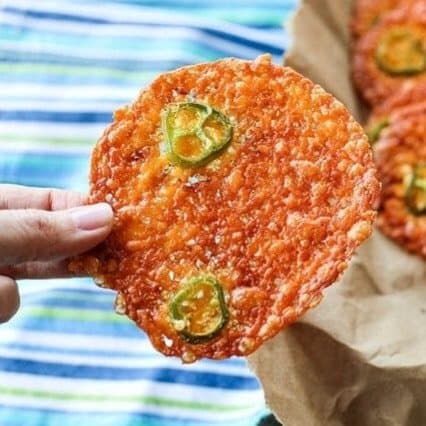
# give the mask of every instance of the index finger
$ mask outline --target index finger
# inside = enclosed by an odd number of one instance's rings
[[[78,192],[61,190],[50,188],[36,188],[17,185],[5,184],[0,184],[0,210],[11,209],[35,209],[52,211],[65,209],[80,206],[87,202],[87,196]]]

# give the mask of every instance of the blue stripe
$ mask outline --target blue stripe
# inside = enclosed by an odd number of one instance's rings
[[[83,304],[89,303],[108,304],[113,303],[116,294],[113,290],[102,292],[104,291],[94,291],[78,289],[73,289],[49,288],[47,289],[41,288],[39,292],[33,292],[21,295],[21,301],[25,303],[30,303],[46,297],[52,299],[60,301],[63,300],[73,300]]]
[[[208,34],[216,36],[228,41],[233,42],[238,44],[242,44],[251,48],[256,49],[261,53],[270,53],[274,55],[279,55],[283,54],[284,48],[278,48],[267,43],[260,42],[254,41],[248,41],[247,39],[228,33],[224,32],[214,29],[206,29],[203,31]]]
[[[0,121],[14,120],[27,121],[56,122],[61,123],[108,123],[112,121],[112,113],[94,112],[66,112],[32,111],[28,111],[0,110]]]
[[[133,59],[103,59],[90,57],[90,51],[87,52],[87,56],[81,57],[74,57],[71,55],[57,54],[43,51],[39,52],[28,51],[22,52],[11,51],[2,49],[0,45],[0,61],[11,63],[25,63],[29,62],[51,64],[89,66],[93,66],[97,68],[107,68],[125,71],[130,71],[147,72],[163,70],[170,70],[188,65],[187,61],[181,59],[161,60]],[[207,59],[215,59],[215,55],[210,55]]]
[[[140,339],[141,335],[141,331],[129,318],[128,322],[113,322],[66,320],[53,320],[50,318],[45,318],[33,316],[28,316],[23,309],[19,315],[13,319],[13,321],[2,327],[6,329],[9,324],[18,330],[44,331],[48,332],[69,333],[71,338],[74,333],[86,335],[111,336],[109,337],[118,336],[129,338]]]
[[[112,51],[119,49],[122,54],[127,52],[131,54],[138,52],[144,56],[140,60],[151,62],[153,52],[157,53],[165,50],[166,46],[168,52],[173,52],[176,54],[185,55],[187,51],[200,58],[217,58],[229,55],[230,51],[229,47],[221,43],[225,40],[232,41],[234,45],[233,52],[240,47],[254,49],[260,52],[267,50],[272,53],[282,54],[283,49],[274,47],[267,43],[263,43],[259,48],[256,43],[243,43],[236,39],[230,40],[222,35],[218,37],[209,30],[197,30],[196,35],[176,37],[171,41],[151,36],[130,36],[111,37],[100,35],[100,36],[88,38],[86,34],[67,34],[46,28],[42,33],[31,28],[26,28],[25,23],[18,26],[4,25],[0,32],[0,41],[2,36],[4,40],[13,40],[17,39],[21,41],[30,42],[44,43],[46,39],[54,39],[56,45],[66,47],[84,46],[90,57],[90,50],[103,49],[108,49]],[[213,35],[215,39],[215,45],[202,39],[203,34]],[[216,42],[219,46],[223,46],[223,48],[216,46]]]
[[[213,3],[206,3],[199,0],[114,0],[114,3],[118,3],[145,6],[161,6],[161,8],[179,7],[192,9],[195,8],[210,9],[223,8],[226,10],[238,9],[243,10],[248,7],[264,10],[269,10],[275,7],[282,8],[292,8],[297,4],[297,0],[232,0],[232,3],[228,0],[217,0]],[[106,0],[90,0],[83,3],[85,4],[92,3],[100,3],[104,4]]]
[[[101,296],[106,298],[115,296],[115,291],[108,289],[101,288],[95,285],[92,278],[82,277],[84,278],[75,278],[75,282],[77,282],[88,285],[88,289],[80,288],[63,287],[59,286],[48,290],[54,292],[58,292],[72,294],[87,295],[88,298],[93,296],[97,297]],[[28,280],[22,282],[22,285],[29,287],[34,287],[34,283],[39,282],[36,280]],[[21,299],[25,299],[41,293],[39,293],[30,292],[32,293],[25,293],[21,295]],[[42,295],[45,291],[45,288],[39,288]],[[44,280],[40,280],[41,283]]]
[[[123,97],[119,98],[115,97],[100,96],[98,97],[95,93],[92,98],[78,98],[69,93],[65,96],[53,96],[27,95],[21,92],[17,94],[2,94],[2,101],[4,101],[3,106],[8,104],[5,103],[18,100],[23,101],[39,101],[41,100],[47,104],[49,103],[61,101],[78,101],[84,111],[86,109],[85,104],[89,104],[95,101],[102,102],[114,103],[118,106],[131,102],[134,98],[134,96],[130,97]],[[139,89],[134,88],[133,90],[136,94]],[[22,79],[19,79],[19,82],[22,83]],[[100,81],[97,79],[98,85]]]
[[[106,292],[101,291],[97,292],[84,290],[76,290],[72,291],[68,290],[53,289],[46,291],[46,290],[21,296],[21,305],[27,307],[37,305],[43,305],[51,307],[68,307],[82,309],[93,309],[107,311],[112,311],[115,298],[115,292],[110,291]],[[81,296],[77,299],[73,298],[73,296]]]
[[[78,379],[117,380],[137,380],[146,379],[154,382],[169,383],[175,383],[193,386],[198,386],[234,390],[254,390],[259,389],[259,385],[256,379],[249,377],[233,375],[226,375],[218,373],[200,372],[182,369],[149,367],[151,368],[130,368],[106,367],[98,366],[94,367],[81,365],[73,365],[27,360],[13,359],[6,357],[0,356],[0,366],[3,371],[10,372],[59,377],[69,377]]]
[[[138,25],[138,23],[124,20],[116,21],[103,18],[95,18],[91,17],[74,15],[65,13],[38,11],[16,9],[12,7],[6,7],[4,11],[11,13],[16,13],[33,18],[44,19],[50,19],[65,20],[73,22],[82,22],[96,24],[108,24],[112,25],[117,24],[121,24]],[[204,29],[199,23],[198,25],[187,23],[184,25],[189,28],[202,29],[205,33],[213,35],[223,39],[237,43],[249,47],[275,54],[282,54],[284,49],[280,48],[274,47],[267,43],[260,42],[223,31],[206,27]],[[144,21],[143,26],[164,26],[164,24],[150,23]],[[173,27],[182,27],[181,23],[172,24],[168,22],[166,26]]]
[[[51,30],[45,30],[40,34],[33,30],[16,30],[16,26],[4,27],[3,32],[10,37],[10,33],[19,32],[19,40],[29,40],[43,42],[41,35],[49,34],[54,37],[57,45],[71,46],[74,40],[74,46],[84,46],[86,50],[99,48],[115,50],[121,46],[121,52],[138,52],[141,48],[144,55],[139,61],[151,62],[158,63],[159,61],[151,59],[150,52],[160,51],[165,48],[165,43],[162,39],[142,37],[138,39],[135,37],[130,38],[125,36],[118,38],[113,38],[109,39],[104,37],[92,38],[85,44],[81,44],[87,36],[76,34],[65,36],[61,33]],[[193,41],[186,38],[177,38],[172,42],[167,42],[167,51],[174,50],[176,54],[184,55],[188,51],[198,56],[199,60],[219,58],[230,54],[229,48],[225,48],[219,49],[208,42],[201,40]],[[205,34],[215,37],[218,44],[224,41],[232,42],[235,46],[234,51],[240,46],[243,48],[248,48],[259,51],[257,53],[267,52],[274,54],[283,54],[283,48],[274,46],[268,43],[253,41],[248,41],[236,35],[212,29],[206,29],[204,30],[199,30],[201,34]],[[112,63],[117,62],[123,67],[132,60],[117,60],[111,59]],[[101,64],[109,64],[105,60],[101,60]],[[53,56],[46,52],[42,55]],[[18,52],[13,52],[11,56],[15,56]],[[29,49],[28,54],[33,54]],[[21,24],[18,28],[24,28]],[[90,58],[90,53],[88,50],[88,55]],[[240,52],[239,57],[243,56]]]
[[[0,151],[0,181],[3,183],[10,183],[33,186],[49,187],[53,185],[58,188],[72,188],[76,190],[87,190],[87,177],[89,173],[89,160],[88,155],[79,157],[72,155],[60,157],[53,155],[26,154],[22,152],[19,154],[13,154]]]
[[[118,349],[112,351],[86,348],[68,348],[54,347],[21,343],[2,343],[0,340],[0,347],[10,349],[15,349],[35,353],[48,353],[72,355],[95,356],[106,356],[109,358],[122,359],[124,364],[127,359],[158,359],[157,353],[131,353]]]
[[[43,187],[47,187],[51,186],[51,180],[47,179],[42,176],[31,177],[27,176],[23,176],[15,177],[17,176],[9,177],[3,177],[0,170],[0,183],[7,184],[14,184],[26,186]],[[82,182],[76,183],[72,182],[72,180],[63,178],[63,179],[55,184],[55,188],[64,189],[81,190],[85,187]]]
[[[84,310],[92,310],[94,309],[107,312],[111,312],[113,309],[113,303],[114,299],[104,302],[91,300],[83,301],[80,300],[78,301],[71,299],[71,300],[59,298],[54,296],[50,296],[49,294],[44,294],[46,295],[41,295],[23,303],[22,306],[30,307],[37,306],[53,307],[62,308],[76,308]]]
[[[136,413],[98,413],[89,411],[76,413],[72,411],[63,411],[48,409],[33,409],[25,406],[14,408],[0,404],[1,418],[5,420],[4,426],[73,426],[80,425],[85,426],[89,425],[94,426],[197,426],[230,426],[229,421],[206,422],[182,417],[178,419],[164,415],[159,415]],[[255,419],[246,419],[242,420],[232,420],[232,426],[251,426],[255,424]]]
[[[132,360],[139,359],[159,359],[157,353],[153,350],[149,353],[141,351],[137,352],[129,352],[122,348],[111,350],[98,349],[84,346],[77,348],[65,348],[58,346],[53,347],[44,345],[42,341],[40,344],[29,344],[22,342],[9,342],[5,343],[0,341],[0,347],[3,348],[20,350],[35,353],[49,353],[71,355],[94,356],[106,356],[112,359],[122,359],[124,364],[128,359]],[[235,358],[235,357],[220,361],[222,367],[228,367],[232,368],[236,367],[241,368],[246,368],[246,361],[242,358]],[[216,361],[205,359],[198,361],[198,366],[213,367],[218,362]],[[144,341],[148,339],[141,331],[139,341]],[[180,363],[180,361],[176,361],[176,363]],[[171,359],[166,362],[171,362]]]
[[[67,167],[68,164],[74,166],[74,172],[77,171],[75,167],[80,167],[82,164],[87,162],[88,155],[81,153],[68,153],[64,154],[47,151],[44,153],[33,152],[27,156],[23,153],[13,153],[6,151],[2,151],[0,147],[0,161],[4,161],[4,164],[22,161],[27,163],[39,166],[54,165],[60,166],[60,168]],[[70,127],[70,132],[72,132],[72,127]]]
[[[21,9],[8,6],[3,8],[4,12],[17,14],[23,17],[42,19],[66,20],[73,22],[83,22],[95,24],[109,23],[113,23],[114,21],[109,20],[102,18],[85,17],[66,13],[38,11]],[[120,21],[121,24],[126,23],[125,21]],[[119,23],[116,20],[115,23]]]
[[[81,184],[87,180],[89,164],[89,160],[88,155],[62,155],[46,154],[44,155],[19,153],[15,154],[0,151],[0,178],[3,183],[13,183],[25,185],[28,184],[34,186],[50,186],[53,184],[59,188],[65,188],[71,185]]]
[[[91,76],[53,74],[47,70],[43,72],[30,70],[31,66],[30,63],[28,73],[15,72],[12,65],[9,73],[4,72],[0,74],[0,82],[13,84],[26,83],[55,84],[71,85],[75,84],[82,85],[101,84],[115,86],[115,87],[119,86],[126,85],[130,78],[109,76],[108,75],[102,76],[95,75]],[[141,76],[140,80],[136,80],[141,87],[149,83],[150,80],[145,79]],[[135,81],[134,77],[130,80]]]

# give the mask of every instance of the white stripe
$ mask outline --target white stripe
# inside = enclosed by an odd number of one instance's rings
[[[57,290],[69,289],[90,291],[99,294],[115,294],[114,291],[106,289],[101,289],[94,284],[92,278],[73,278],[72,280],[68,279],[40,280],[22,280],[20,283],[20,292],[23,296],[38,293],[42,293],[51,290]]]
[[[124,103],[133,100],[138,95],[141,85],[128,86],[96,85],[70,85],[46,84],[41,82],[36,84],[28,83],[20,83],[17,85],[12,85],[9,83],[0,83],[0,90],[3,100],[2,105],[6,98],[17,98],[25,100],[29,98],[35,98],[42,99],[46,98],[51,99],[65,100],[69,98],[83,100],[107,99],[120,100]],[[80,107],[84,108],[85,104]]]
[[[202,30],[182,27],[183,28],[166,26],[162,27],[157,27],[130,24],[126,25],[78,23],[46,19],[41,20],[27,17],[23,18],[10,13],[3,13],[0,17],[0,23],[20,25],[33,29],[45,31],[49,30],[63,33],[83,35],[89,35],[93,37],[107,36],[108,37],[126,37],[156,39],[163,39],[186,42],[191,40],[197,44],[203,43],[212,48],[217,49],[232,55],[238,53],[239,57],[252,58],[259,54],[259,49],[245,46],[243,42],[232,42],[219,37],[203,33]],[[284,48],[281,43],[280,48]],[[145,47],[147,42],[145,39]]]
[[[216,403],[230,406],[235,405],[239,406],[252,404],[259,406],[263,401],[263,393],[261,389],[251,390],[240,390],[218,389],[173,383],[162,383],[143,379],[139,380],[126,380],[82,379],[47,376],[35,376],[30,374],[18,373],[0,372],[0,383],[7,387],[33,391],[52,392],[56,394],[65,393],[71,393],[75,394],[79,391],[88,395],[99,395],[118,396],[122,397],[144,395],[169,399],[187,401],[196,401],[202,403]]]
[[[101,351],[108,351],[113,352],[120,348],[125,352],[131,354],[152,354],[153,350],[147,338],[141,333],[141,339],[133,339],[121,337],[113,337],[93,335],[75,334],[70,335],[65,333],[31,331],[29,330],[18,330],[9,328],[7,324],[0,329],[0,335],[2,343],[24,342],[29,345],[42,345],[49,348],[53,348],[77,350],[85,349],[89,350],[93,349]]]
[[[129,354],[133,354],[137,355],[142,354],[146,355],[157,354],[145,334],[141,333],[137,338],[114,337],[94,335],[90,336],[83,334],[73,334],[71,339],[69,334],[43,331],[43,332],[28,330],[16,330],[12,328],[8,328],[10,324],[4,324],[0,330],[0,340],[5,343],[24,342],[30,345],[39,346],[52,349],[89,350],[112,352],[119,350]],[[220,363],[208,360],[203,360],[191,365],[186,368],[199,368],[196,366],[204,366],[208,368],[212,367],[215,371],[219,368],[224,372],[229,371],[229,368],[235,369],[236,374],[242,374],[242,367],[238,365],[231,365],[227,363]],[[173,358],[166,359],[177,368],[181,367],[180,360]],[[73,285],[69,287],[75,289],[77,285]],[[43,293],[48,292],[48,289],[43,289]],[[65,289],[62,285],[59,289]],[[56,287],[51,290],[58,290]],[[246,361],[241,358],[240,361]]]
[[[218,20],[207,17],[198,16],[191,16],[187,14],[174,12],[171,14],[170,12],[148,7],[125,5],[119,5],[109,2],[105,2],[102,6],[89,4],[78,2],[78,7],[74,4],[59,3],[55,1],[34,2],[26,0],[5,0],[6,4],[12,7],[36,11],[65,13],[72,16],[76,16],[92,18],[95,17],[113,22],[125,21],[131,23],[142,23],[149,24],[153,23],[165,25],[182,26],[189,26],[197,28],[204,28],[213,29],[245,38],[250,41],[266,43],[282,49],[285,35],[267,31],[250,28],[246,26]]]
[[[138,402],[123,403],[123,402],[116,403],[109,401],[104,405],[97,401],[91,402],[63,401],[35,398],[28,396],[23,397],[0,395],[0,404],[16,407],[42,409],[47,409],[64,411],[72,413],[76,412],[113,413],[142,413],[167,416],[179,419],[189,419],[205,421],[211,421],[213,416],[216,421],[227,421],[238,420],[244,418],[252,418],[258,413],[261,408],[259,405],[248,409],[231,412],[221,411],[207,411],[179,408],[175,408],[161,407],[149,404],[142,404]]]
[[[148,62],[157,60],[164,61],[180,61],[186,63],[192,63],[200,60],[199,56],[190,55],[185,52],[185,46],[182,46],[181,51],[174,50],[168,51],[164,49],[151,51],[145,49],[135,50],[123,52],[122,50],[112,49],[103,49],[99,48],[95,49],[65,46],[61,46],[54,42],[50,43],[46,42],[40,43],[36,42],[20,41],[4,41],[0,40],[0,50],[21,54],[26,53],[51,54],[60,57],[71,57],[81,59],[89,58],[99,60],[111,60],[122,61],[131,60]]]
[[[95,112],[108,113],[112,116],[112,112],[124,104],[115,101],[111,102],[106,101],[102,102],[88,102],[83,104],[72,99],[68,100],[47,100],[43,101],[33,100],[26,100],[2,100],[1,105],[1,110],[5,111],[9,110],[26,111],[31,111],[62,112]]]
[[[93,138],[95,142],[103,132],[105,128],[105,124],[99,123],[94,124],[84,123],[55,123],[51,122],[45,123],[25,121],[25,122],[11,120],[9,121],[0,121],[0,135],[12,134],[21,136],[36,137],[40,137],[44,136],[49,137],[82,137]]]
[[[39,154],[44,153],[57,154],[61,155],[62,154],[86,155],[89,157],[93,148],[93,145],[81,145],[71,146],[67,145],[35,143],[34,141],[22,141],[18,142],[14,141],[9,142],[6,140],[2,140],[0,135],[0,153],[7,153],[18,154],[23,153],[27,154],[32,153]]]
[[[82,299],[86,300],[89,299],[95,301],[99,303],[110,303],[109,307],[113,306],[114,294],[107,292],[92,293],[88,295],[86,292],[72,291],[68,291],[65,289],[50,289],[49,293],[43,292],[39,294],[27,294],[24,298],[21,292],[21,302],[23,302],[22,306],[31,301],[38,300],[44,297],[59,299],[62,299],[70,301],[76,301],[76,303]]]
[[[131,369],[146,368],[165,368],[163,367],[182,369],[181,361],[172,359],[165,361],[161,357],[140,359],[136,358],[126,358],[125,362],[123,359],[104,356],[70,354],[35,351],[30,352],[19,349],[0,348],[0,356],[10,358],[31,361],[46,362],[79,366]],[[200,362],[188,365],[184,369],[199,372],[207,372],[228,375],[236,375],[246,377],[252,376],[246,368],[217,363],[218,364],[205,364]],[[90,348],[94,350],[98,349],[91,344]],[[116,348],[122,348],[117,345]]]

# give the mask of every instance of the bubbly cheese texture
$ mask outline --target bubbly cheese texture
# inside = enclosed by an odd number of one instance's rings
[[[162,75],[143,91],[132,105],[118,111],[111,126],[104,133],[93,152],[91,174],[91,202],[108,200],[115,212],[115,224],[112,233],[102,246],[72,263],[73,270],[85,270],[120,294],[119,307],[147,333],[155,347],[164,354],[177,356],[187,363],[203,357],[219,359],[235,355],[247,355],[320,301],[322,290],[336,280],[345,268],[354,250],[370,234],[379,187],[367,137],[342,104],[310,81],[290,69],[272,64],[268,55],[252,61],[229,59],[182,68]],[[171,161],[162,127],[163,112],[171,105],[192,103],[208,106],[224,115],[232,127],[232,137],[221,153],[204,164],[188,167]],[[189,327],[198,333],[204,326],[203,316],[216,318],[205,298],[191,302],[191,317],[174,318],[169,312],[174,299],[190,278],[199,275],[211,276],[220,283],[229,318],[211,339],[190,341],[182,332]],[[205,122],[204,132],[213,140],[222,139],[224,128],[214,115]],[[189,112],[174,117],[174,122],[188,128],[198,121],[197,114]]]
[[[383,182],[383,190],[381,196],[381,204],[377,222],[381,230],[396,242],[409,251],[426,258],[426,147],[424,141],[426,130],[426,101],[416,107],[416,113],[412,111],[408,114],[394,117],[386,131],[375,145],[376,157],[379,172]]]

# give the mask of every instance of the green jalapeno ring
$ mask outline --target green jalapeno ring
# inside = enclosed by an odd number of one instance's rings
[[[426,165],[418,165],[413,167],[409,178],[407,188],[405,194],[405,199],[407,206],[412,214],[416,216],[421,216],[426,214]],[[420,190],[420,195],[423,195],[425,198],[424,204],[419,207],[416,201],[417,190]],[[419,174],[424,175],[419,178]]]
[[[415,179],[413,184],[416,188],[421,189],[425,191],[426,191],[426,179],[424,178],[418,178],[420,179]]]
[[[379,69],[392,76],[412,76],[424,72],[426,69],[426,52],[423,46],[422,40],[418,38],[407,29],[398,28],[390,31],[383,36],[376,49],[375,56],[376,63]],[[402,64],[393,64],[389,62],[388,56],[394,47],[393,44],[398,41],[404,41],[408,44],[408,48],[403,53]],[[413,60],[413,53],[414,55],[414,63]],[[405,59],[407,62],[403,63]]]
[[[214,150],[221,149],[228,144],[232,137],[233,128],[231,123],[227,117],[216,110],[212,109],[211,113],[204,119],[201,127],[203,134],[212,142],[212,146],[216,149]],[[224,130],[224,134],[220,136],[221,142],[214,141],[219,137],[213,135],[209,135],[213,129],[209,131],[208,124],[208,120],[219,123]]]
[[[203,165],[206,159],[206,153],[210,151],[207,149],[205,141],[199,137],[198,132],[192,132],[179,135],[172,139],[168,141],[168,152],[170,160],[174,163],[178,165],[183,166],[193,167]],[[176,153],[182,150],[178,148],[180,143],[184,144],[188,147],[191,140],[194,145],[198,145],[199,149],[199,154],[185,155],[180,152],[180,154]]]
[[[209,113],[209,111],[205,105],[189,102],[187,103],[177,103],[168,105],[167,109],[162,112],[162,129],[166,137],[168,151],[168,155],[172,162],[178,165],[185,166],[194,166],[203,161],[205,148],[200,140],[199,142],[201,146],[201,155],[183,157],[185,156],[174,154],[178,151],[176,145],[185,137],[196,136],[196,129],[202,124]],[[198,118],[197,123],[188,129],[176,128],[171,121],[175,118],[178,113],[183,110],[196,111]]]
[[[370,142],[370,144],[374,144],[378,140],[380,136],[382,131],[390,125],[388,117],[384,117],[373,123],[366,129],[366,133]]]
[[[193,167],[203,165],[215,158],[228,145],[232,138],[232,126],[228,118],[223,114],[207,105],[193,102],[187,102],[185,103],[177,103],[169,105],[162,113],[162,128],[167,140],[169,157],[173,163],[183,166]],[[179,113],[185,113],[186,110],[195,115],[195,119],[190,120],[190,125],[183,120],[176,123]],[[216,126],[209,125],[209,122],[216,123]]]
[[[167,108],[162,114],[162,124],[163,130],[166,129],[167,137],[171,139],[177,136],[187,134],[185,133],[190,132],[202,125],[202,124],[210,113],[210,109],[207,105],[190,102],[185,103],[178,103],[170,104]],[[197,113],[198,118],[197,123],[188,129],[183,128],[174,126],[171,121],[175,118],[177,114],[181,113],[183,111],[188,111]]]
[[[194,344],[203,343],[217,336],[229,320],[229,312],[225,300],[223,289],[220,283],[213,277],[209,275],[200,275],[188,279],[182,282],[182,287],[174,296],[169,306],[170,317],[172,325],[183,339],[189,343]],[[196,308],[196,301],[203,301],[204,293],[206,289],[212,291],[212,297],[207,300],[206,308],[200,312],[194,311],[191,312],[191,308]],[[203,314],[205,315],[200,319],[206,321],[200,325],[207,328],[197,332],[191,330],[191,326],[195,327],[200,324],[196,317]],[[209,318],[209,314],[213,314],[213,318]]]

